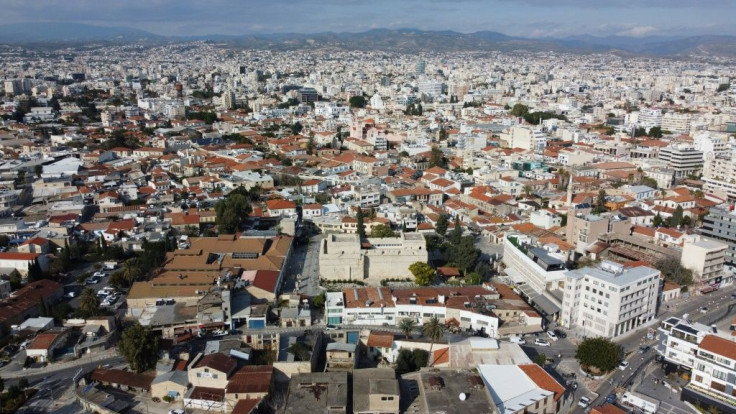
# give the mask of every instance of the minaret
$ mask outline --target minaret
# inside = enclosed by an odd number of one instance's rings
[[[573,175],[571,171],[567,188],[567,195],[566,202],[568,207],[572,207],[573,191]]]

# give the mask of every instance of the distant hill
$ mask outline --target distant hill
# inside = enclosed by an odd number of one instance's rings
[[[344,32],[340,33],[328,32],[308,34],[290,33],[230,35],[215,34],[203,36],[163,36],[137,29],[122,27],[106,27],[82,24],[60,23],[24,23],[0,25],[0,43],[11,44],[80,44],[86,42],[100,41],[118,43],[140,42],[153,44],[168,42],[207,40],[241,48],[252,48],[282,50],[315,49],[327,48],[405,52],[433,51],[438,52],[467,51],[511,51],[515,50],[587,53],[615,52],[629,54],[664,56],[717,56],[736,57],[736,36],[715,36],[667,37],[659,36],[637,37],[614,36],[604,37],[581,35],[562,38],[529,38],[515,37],[492,31],[465,33],[450,31],[428,31],[413,29],[378,29],[357,33]]]

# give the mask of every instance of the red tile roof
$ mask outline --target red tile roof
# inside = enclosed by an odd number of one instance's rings
[[[258,288],[266,291],[275,293],[277,281],[278,281],[279,271],[258,270],[252,282],[252,285]]]
[[[370,347],[391,348],[393,344],[394,334],[390,332],[376,331],[371,331],[366,344]]]
[[[59,337],[60,333],[42,333],[37,335],[27,348],[27,349],[42,350],[48,350],[53,344],[55,340]]]
[[[231,376],[225,391],[229,394],[238,393],[268,393],[270,388],[274,369],[273,366],[243,366]]]
[[[207,355],[201,358],[201,360],[196,364],[195,368],[207,367],[227,374],[228,373],[237,366],[237,362],[233,359],[224,354],[220,353],[212,353],[214,354]]]
[[[560,399],[565,392],[565,388],[560,384],[549,374],[537,364],[528,364],[524,365],[519,365],[519,367],[537,386],[543,389],[554,392],[554,399],[556,400]]]
[[[260,403],[263,399],[240,399],[237,403],[233,409],[232,414],[251,414]]]
[[[736,360],[736,342],[731,341],[714,335],[706,335],[699,345],[700,349],[728,358],[732,360]]]
[[[117,369],[95,369],[91,375],[91,380],[111,384],[118,384],[141,389],[150,390],[151,384],[154,378],[146,375],[134,373],[129,371],[125,371]]]
[[[0,252],[0,260],[11,260],[28,261],[32,261],[36,259],[39,255],[38,253],[29,253],[7,252]]]

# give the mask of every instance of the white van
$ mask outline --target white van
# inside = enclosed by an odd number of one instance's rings
[[[511,336],[509,339],[511,343],[522,345],[527,343],[526,342],[522,337],[518,336]]]

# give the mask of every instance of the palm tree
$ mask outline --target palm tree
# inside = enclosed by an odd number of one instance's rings
[[[411,318],[404,318],[399,321],[399,323],[397,327],[405,334],[406,338],[410,339],[412,331],[417,327],[417,324],[415,320]]]
[[[89,288],[85,288],[82,292],[79,299],[79,305],[82,312],[87,315],[92,316],[96,315],[99,311],[99,307],[100,303],[98,298],[93,290]]]
[[[438,341],[444,337],[445,331],[445,327],[439,320],[437,316],[433,316],[429,321],[422,326],[423,334],[431,340],[431,343],[429,351],[430,362],[429,364],[430,368],[434,362],[432,355],[432,350],[434,343]]]
[[[140,275],[140,267],[137,259],[129,259],[123,263],[123,278],[127,281],[128,285],[132,285],[136,281]]]

